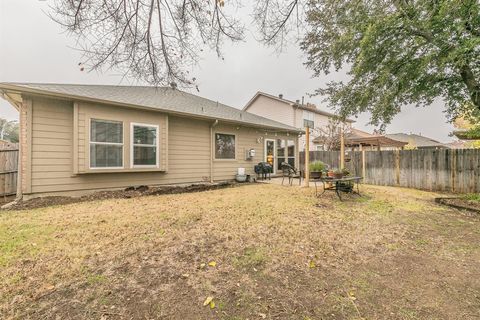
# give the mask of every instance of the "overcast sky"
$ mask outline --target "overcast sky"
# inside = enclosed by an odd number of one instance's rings
[[[0,0],[0,82],[33,82],[56,83],[105,84],[130,84],[127,79],[120,83],[122,76],[113,72],[103,74],[83,72],[79,70],[78,64],[81,54],[72,48],[75,39],[70,39],[63,33],[59,26],[49,19],[42,10],[48,10],[47,2],[35,0]],[[295,100],[305,96],[306,101],[314,103],[321,109],[328,110],[322,103],[322,97],[307,98],[307,94],[322,86],[328,79],[324,78],[312,78],[310,71],[304,68],[303,63],[305,58],[296,44],[292,44],[282,54],[277,54],[270,48],[263,47],[250,36],[245,43],[224,46],[225,61],[219,60],[214,53],[207,53],[201,62],[196,74],[201,96],[239,108],[242,108],[257,91],[263,91],[275,95],[282,93],[286,99]],[[387,128],[387,133],[418,133],[445,142],[453,140],[449,135],[453,127],[445,121],[443,104],[439,101],[432,106],[425,108],[406,107],[402,111]],[[17,111],[4,100],[0,98],[0,117],[11,119],[18,119]],[[356,120],[355,128],[371,132],[374,128],[368,125],[369,114],[360,114]],[[329,79],[342,78],[342,74],[330,74]]]

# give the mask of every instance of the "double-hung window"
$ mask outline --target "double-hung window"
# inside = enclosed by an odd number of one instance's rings
[[[158,126],[145,124],[131,123],[131,167],[159,167],[158,146]]]
[[[304,127],[314,128],[315,124],[315,113],[312,112],[307,110],[303,110]]]
[[[114,169],[123,168],[123,122],[117,121],[94,119],[90,119],[90,168],[97,169],[97,168],[104,169]]]

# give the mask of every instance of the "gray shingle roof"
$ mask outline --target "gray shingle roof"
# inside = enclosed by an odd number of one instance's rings
[[[176,89],[165,87],[96,85],[56,84],[14,83],[0,83],[0,89],[66,97],[77,100],[87,100],[127,106],[133,107],[137,106],[180,115],[189,115],[204,118],[209,118],[274,129],[281,129],[293,132],[300,132],[298,129],[266,118],[195,95]]]
[[[386,134],[385,136],[391,139],[395,140],[409,143],[413,143],[416,147],[421,148],[433,147],[442,148],[446,148],[448,147],[444,144],[430,138],[415,134],[395,133],[397,134]]]

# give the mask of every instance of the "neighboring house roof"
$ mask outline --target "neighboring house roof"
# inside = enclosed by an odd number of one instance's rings
[[[350,132],[346,137],[346,139],[353,139],[366,138],[377,137],[377,136],[358,129],[352,128],[351,127]],[[317,137],[312,141],[315,143],[321,143],[322,141],[322,137]]]
[[[350,146],[367,145],[377,146],[384,147],[403,147],[408,143],[389,138],[383,135],[375,135],[355,128],[351,128],[351,132],[345,137],[345,144]],[[322,137],[318,137],[313,140],[314,143],[322,143]]]
[[[321,110],[317,108],[313,108],[304,104],[300,104],[296,102],[290,100],[266,93],[258,91],[254,96],[245,106],[243,109],[245,112],[249,108],[258,97],[263,96],[276,100],[280,102],[285,103],[293,107],[294,106],[300,109],[306,110],[322,115],[329,117],[334,117],[338,116],[333,113],[328,112]],[[355,122],[356,121],[349,119],[344,120],[351,123]]]
[[[351,139],[358,138],[362,138],[377,137],[378,135],[371,134],[367,132],[355,128],[351,128],[351,133],[349,134],[349,138],[353,138]]]
[[[457,140],[459,141],[455,141],[448,143],[444,144],[448,147],[452,149],[461,149],[468,148],[465,141]]]
[[[0,83],[0,90],[12,92],[21,92],[87,101],[110,104],[127,107],[134,107],[155,110],[173,114],[193,116],[199,118],[216,119],[245,125],[275,129],[281,129],[293,132],[304,132],[296,128],[235,108],[201,97],[176,89],[165,87],[133,86],[98,85],[56,84],[10,83]]]
[[[423,136],[415,134],[395,133],[397,134],[386,134],[385,136],[392,139],[409,143],[413,144],[415,147],[420,148],[448,148],[446,145],[430,138]]]

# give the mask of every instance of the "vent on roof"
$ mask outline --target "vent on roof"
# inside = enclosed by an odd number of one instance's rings
[[[283,94],[279,94],[278,97],[281,99],[283,99]]]

